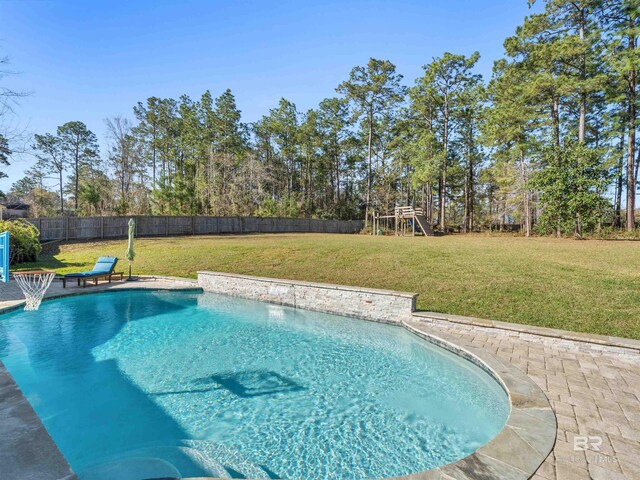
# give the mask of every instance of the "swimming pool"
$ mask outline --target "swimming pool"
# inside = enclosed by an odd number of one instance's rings
[[[476,365],[412,335],[402,328],[208,293],[125,291],[71,297],[45,302],[37,312],[14,312],[0,316],[0,357],[81,480],[206,476],[238,478],[363,478],[396,476],[433,468],[465,457],[493,438],[503,427],[510,411],[507,395],[496,381]]]

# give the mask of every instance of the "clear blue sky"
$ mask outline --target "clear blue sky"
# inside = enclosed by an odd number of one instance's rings
[[[105,145],[104,118],[114,115],[132,116],[132,106],[152,96],[177,98],[184,93],[196,99],[208,88],[214,96],[231,87],[246,122],[257,120],[284,97],[294,102],[300,111],[316,106],[322,99],[335,94],[334,88],[347,77],[352,66],[365,64],[370,56],[393,61],[409,86],[421,73],[421,66],[446,51],[465,54],[480,51],[479,71],[489,78],[493,61],[503,55],[503,42],[530,12],[526,0],[302,1],[196,1],[0,0],[0,55],[8,55],[18,76],[3,80],[4,86],[32,92],[17,108],[14,121],[31,133],[54,132],[57,126],[72,120],[84,121]],[[14,159],[7,179],[0,180],[0,189],[6,191],[34,161],[29,154]]]

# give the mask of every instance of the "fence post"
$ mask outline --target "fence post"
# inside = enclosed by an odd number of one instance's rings
[[[191,218],[191,235],[195,235],[196,231],[195,226],[195,219],[196,217],[192,215]]]
[[[104,216],[101,216],[100,219],[100,238],[103,239],[104,239]]]
[[[65,229],[65,240],[68,241],[69,239],[69,232],[70,228],[69,223],[69,216],[66,216],[65,219],[65,224],[66,222]]]
[[[167,216],[165,216],[165,236],[168,236],[169,232],[169,217]]]

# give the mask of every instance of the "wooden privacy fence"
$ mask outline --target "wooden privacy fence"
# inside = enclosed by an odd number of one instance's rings
[[[136,236],[149,236],[197,235],[218,234],[270,233],[358,233],[365,223],[361,220],[332,220],[289,218],[186,216],[185,216],[130,216],[125,217],[66,217],[26,219],[40,230],[40,241],[122,238],[128,235],[128,220],[133,217],[136,222]]]

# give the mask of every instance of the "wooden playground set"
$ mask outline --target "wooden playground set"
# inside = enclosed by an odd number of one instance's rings
[[[433,228],[428,221],[422,208],[415,208],[411,206],[402,206],[400,207],[395,207],[393,215],[381,215],[375,212],[372,213],[373,221],[373,235],[383,235],[385,231],[389,231],[392,225],[396,236],[413,236],[417,235],[434,236]],[[383,224],[386,230],[383,230]]]

